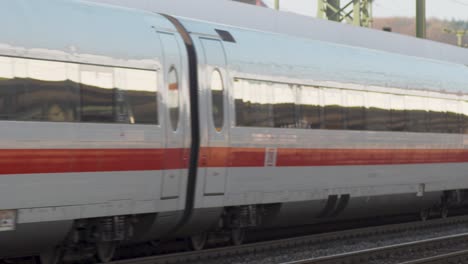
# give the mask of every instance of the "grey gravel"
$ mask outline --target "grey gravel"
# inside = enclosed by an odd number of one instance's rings
[[[432,248],[420,251],[415,251],[409,252],[405,254],[391,256],[384,259],[378,259],[368,262],[368,264],[388,264],[405,263],[403,262],[418,260],[431,257],[438,256],[459,251],[467,250],[465,249],[468,248],[468,243],[459,243],[455,245],[450,244],[437,248]]]
[[[452,225],[446,227],[436,227],[419,230],[400,232],[390,234],[378,235],[349,239],[342,241],[337,241],[323,242],[319,244],[314,244],[278,249],[242,256],[227,257],[223,259],[209,260],[205,260],[198,262],[194,262],[194,264],[267,264],[281,263],[306,259],[333,255],[374,248],[378,247],[387,246],[403,243],[463,233],[468,233],[468,225],[464,224]],[[383,262],[380,260],[374,264],[396,263],[391,260]]]

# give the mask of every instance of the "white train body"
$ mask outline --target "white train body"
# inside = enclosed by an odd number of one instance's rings
[[[0,21],[0,215],[5,221],[0,227],[0,256],[8,257],[42,253],[62,243],[76,227],[117,218],[135,231],[120,237],[114,233],[101,241],[139,241],[194,234],[221,226],[226,229],[312,223],[338,217],[353,217],[414,212],[451,201],[457,196],[460,203],[468,186],[468,61],[443,60],[443,50],[437,56],[415,57],[394,52],[338,44],[305,37],[166,16],[151,12],[76,1],[1,0]],[[226,219],[226,212],[243,211],[240,223]],[[425,42],[425,46],[445,50],[453,57],[454,48]],[[468,58],[467,50],[455,49],[461,59]],[[244,215],[253,216],[257,221],[244,221]]]

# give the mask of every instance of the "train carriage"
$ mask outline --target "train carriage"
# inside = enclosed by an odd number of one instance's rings
[[[189,236],[193,249],[202,249],[210,232],[227,234],[234,244],[241,243],[245,230],[309,224],[339,219],[409,213],[418,213],[425,218],[430,210],[445,216],[449,207],[463,205],[468,187],[466,137],[468,129],[467,51],[429,42],[421,42],[439,52],[412,56],[408,52],[335,42],[328,39],[318,40],[309,36],[253,27],[238,26],[161,14],[152,7],[141,8],[136,0],[131,8],[77,1],[53,0],[46,3],[27,0],[2,1],[0,12],[0,156],[0,256],[6,258],[29,255],[41,255],[44,264],[55,263],[71,252],[91,251],[102,261],[110,261],[118,245]]]
[[[54,247],[74,228],[79,225],[115,226],[119,226],[122,237],[126,237],[130,216],[157,212],[171,218],[184,209],[186,177],[188,169],[190,118],[188,98],[188,66],[183,41],[174,26],[162,16],[116,8],[107,8],[93,4],[73,1],[54,1],[43,3],[28,1],[2,1],[2,28],[0,66],[0,76],[2,119],[2,182],[0,187],[2,210],[13,210],[15,225],[5,225],[6,229],[16,230],[2,233],[2,256],[45,252]],[[112,233],[105,240],[113,241],[118,234]],[[78,219],[93,219],[86,223],[72,222]],[[170,229],[170,220],[162,225]],[[95,242],[102,245],[104,237]]]

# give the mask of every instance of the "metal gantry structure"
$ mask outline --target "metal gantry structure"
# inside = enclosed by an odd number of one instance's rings
[[[363,27],[372,27],[372,0],[317,0],[318,4],[317,13],[318,18],[326,19],[338,22],[342,22],[344,21],[350,24]]]
[[[373,16],[372,11],[372,0],[317,0],[318,4],[317,13],[318,18],[326,19],[338,22],[346,21],[346,22],[357,26],[368,27],[372,27]],[[426,0],[416,0],[416,36],[420,38],[426,38]]]
[[[466,34],[467,36],[468,34],[468,30],[462,29],[458,30],[448,29],[444,29],[444,32],[447,33],[455,35],[457,38],[457,45],[461,47],[468,47],[468,44],[465,44],[464,46],[463,40]]]
[[[344,22],[358,26],[365,27],[372,27],[373,18],[372,5],[373,0],[317,0],[318,5],[317,12],[317,17],[323,19],[339,22]],[[426,38],[426,0],[415,0],[416,4],[416,37],[421,38]],[[463,39],[465,35],[468,35],[468,30],[458,30],[444,29],[445,32],[453,34],[457,36],[458,44],[459,46],[463,46]],[[280,0],[274,0],[274,7],[276,10],[280,10]]]

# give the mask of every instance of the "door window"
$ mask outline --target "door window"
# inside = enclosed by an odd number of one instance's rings
[[[170,119],[171,125],[173,130],[176,131],[178,127],[180,113],[179,90],[179,84],[177,70],[173,67],[172,67],[168,75],[168,103]]]
[[[215,70],[212,75],[211,82],[212,104],[212,108],[213,120],[214,126],[217,131],[221,131],[224,123],[224,87],[222,79],[221,74],[218,70]]]

